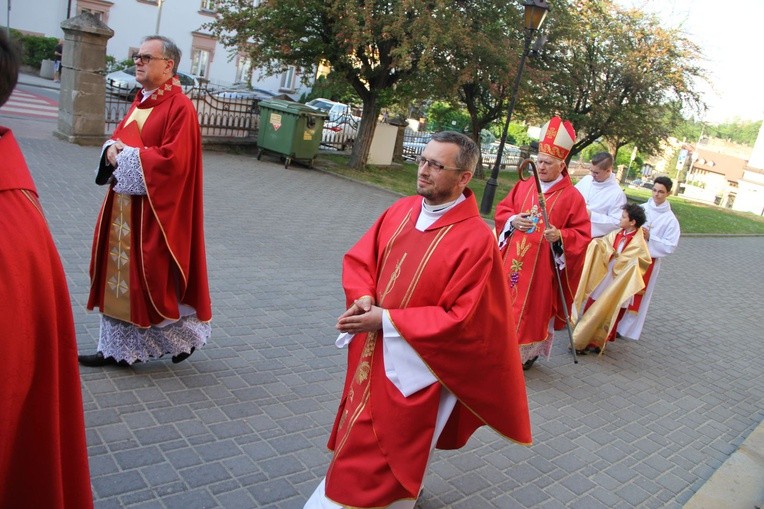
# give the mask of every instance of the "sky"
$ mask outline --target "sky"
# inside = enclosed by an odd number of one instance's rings
[[[715,124],[736,119],[756,121],[764,119],[764,57],[762,53],[764,46],[764,0],[617,0],[624,6],[637,8],[657,14],[666,27],[677,27],[682,29],[690,39],[700,46],[705,58],[703,65],[707,71],[706,76],[710,84],[698,86],[709,108],[704,117],[699,120]]]

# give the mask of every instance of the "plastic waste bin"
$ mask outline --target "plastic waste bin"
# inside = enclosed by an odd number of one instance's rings
[[[305,163],[312,168],[322,137],[323,124],[328,115],[303,104],[277,99],[259,101],[260,115],[257,142],[259,150],[256,159],[261,160],[262,154],[267,152],[277,154],[285,159],[285,168],[288,168],[292,160]]]

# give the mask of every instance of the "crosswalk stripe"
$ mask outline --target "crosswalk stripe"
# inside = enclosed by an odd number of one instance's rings
[[[13,100],[11,99],[3,106],[5,107],[24,108],[45,111],[53,111],[58,112],[58,105],[52,105],[48,103],[36,103]]]
[[[59,111],[58,103],[54,100],[50,99],[27,92],[19,90],[14,90],[9,99],[0,109],[0,114],[19,115],[35,118],[50,119],[57,119]]]

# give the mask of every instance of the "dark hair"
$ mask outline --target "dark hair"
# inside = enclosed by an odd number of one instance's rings
[[[656,178],[655,177],[654,184],[661,184],[665,187],[667,191],[671,191],[673,184],[672,180],[669,177],[665,176],[660,176]]]
[[[18,48],[14,41],[10,40],[4,30],[0,30],[0,107],[7,101],[16,85],[18,78],[18,73],[21,61]]]
[[[605,169],[612,168],[614,160],[612,155],[607,152],[601,152],[594,155],[591,160],[591,164],[595,166],[600,166]]]
[[[153,40],[157,40],[161,42],[163,46],[162,54],[164,58],[167,58],[173,60],[173,75],[177,74],[179,63],[182,55],[181,51],[173,41],[166,37],[158,35],[154,35],[150,36],[143,37],[142,43]]]
[[[635,221],[635,226],[638,228],[645,224],[646,220],[646,215],[644,209],[636,203],[628,203],[621,208],[628,214],[629,219]]]
[[[478,145],[469,137],[461,133],[453,131],[442,131],[432,135],[431,140],[443,143],[451,143],[456,144],[459,148],[459,152],[456,161],[456,166],[464,171],[474,172],[476,168],[480,153]]]

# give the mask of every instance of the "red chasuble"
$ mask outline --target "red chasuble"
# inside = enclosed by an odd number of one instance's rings
[[[88,465],[75,333],[68,290],[63,269],[23,156],[11,132],[0,126],[0,265],[2,272],[0,283],[1,306],[0,335],[2,339],[2,367],[0,371],[0,507],[59,508],[89,508],[93,506]]]
[[[462,447],[477,428],[486,424],[507,438],[526,444],[532,442],[524,380],[510,310],[510,300],[495,239],[480,217],[472,191],[465,190],[466,198],[423,232],[415,229],[423,198],[414,196],[402,199],[389,208],[344,257],[343,280],[348,306],[361,296],[373,296],[377,304],[388,311],[395,328],[431,370],[439,382],[405,398],[385,375],[382,350],[383,332],[356,335],[349,346],[347,375],[341,402],[328,444],[335,453],[326,478],[326,497],[340,504],[356,507],[381,507],[401,499],[418,497],[429,454],[442,386],[454,394],[458,400],[436,447],[449,450]]]
[[[111,187],[104,201],[94,235],[90,269],[91,289],[87,309],[99,308],[105,315],[143,327],[179,317],[179,302],[194,307],[198,318],[203,321],[211,320],[211,310],[204,245],[202,161],[200,130],[194,105],[183,93],[176,77],[165,83],[149,98],[141,103],[141,93],[137,94],[129,112],[112,135],[112,139],[121,139],[127,145],[140,147],[140,158],[147,194],[130,196],[115,193]]]
[[[520,345],[522,361],[526,361],[540,354],[548,354],[553,337],[549,334],[548,327],[550,319],[555,318],[555,328],[559,330],[565,326],[550,244],[543,237],[545,226],[539,205],[537,189],[533,178],[526,181],[519,181],[510,192],[497,206],[495,219],[496,231],[500,234],[511,216],[519,214],[530,214],[537,218],[538,222],[532,232],[514,231],[504,250],[505,275],[509,283],[518,340]],[[544,194],[549,220],[561,232],[566,266],[561,275],[566,302],[569,310],[578,285],[587,247],[590,240],[590,223],[584,198],[574,187],[565,168],[562,180],[555,184]]]

